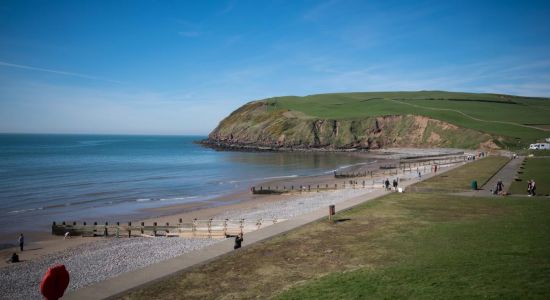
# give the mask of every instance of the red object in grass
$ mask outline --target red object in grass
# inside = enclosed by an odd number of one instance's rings
[[[42,280],[40,287],[40,291],[46,300],[57,300],[62,297],[69,283],[69,274],[64,265],[58,265],[53,267],[49,268]]]

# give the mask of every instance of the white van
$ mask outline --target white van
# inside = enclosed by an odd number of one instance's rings
[[[529,150],[550,150],[550,143],[537,143],[535,144],[530,144]]]

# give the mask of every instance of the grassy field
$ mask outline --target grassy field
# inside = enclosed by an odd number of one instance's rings
[[[337,222],[319,221],[235,252],[192,270],[126,295],[124,299],[319,299],[409,298],[432,299],[497,298],[502,299],[534,298],[545,299],[550,297],[550,221],[550,201],[533,198],[482,198],[423,193],[395,193],[361,205],[351,210],[337,214]],[[494,170],[500,162],[495,160],[481,160],[487,162],[492,161]]]
[[[449,171],[442,175],[425,180],[414,185],[408,188],[412,191],[447,192],[457,192],[471,190],[471,184],[472,180],[477,180],[479,188],[490,179],[492,175],[496,173],[501,167],[509,161],[509,159],[505,157],[495,156],[490,156],[465,165],[465,166]]]
[[[527,158],[525,161],[524,169],[520,170],[524,173],[519,174],[520,181],[514,181],[510,187],[509,192],[515,194],[527,195],[527,184],[528,180],[534,179],[537,187],[536,192],[539,195],[550,195],[550,158]]]
[[[548,137],[549,133],[540,129],[524,127],[524,125],[546,128],[550,123],[550,99],[517,97],[504,95],[486,94],[457,93],[434,91],[424,92],[389,92],[324,94],[301,97],[290,96],[267,99],[270,104],[271,109],[288,109],[301,112],[307,115],[320,118],[337,119],[350,119],[371,116],[399,114],[411,114],[422,115],[445,121],[460,126],[509,138],[505,143],[511,147],[525,146],[539,139]]]
[[[405,220],[394,228],[390,237],[381,237],[368,247],[386,251],[391,260],[381,265],[366,266],[347,272],[335,272],[328,275],[302,284],[298,284],[276,297],[278,299],[401,299],[405,298],[428,299],[469,299],[473,298],[516,299],[547,299],[550,295],[550,285],[547,280],[550,275],[550,240],[550,220],[544,216],[550,211],[550,202],[519,199],[498,199],[449,197],[442,201],[431,195],[413,195],[405,201],[394,196],[388,198],[401,206],[395,213],[403,215]],[[358,214],[354,212],[343,216],[354,219]],[[408,222],[411,228],[402,228]],[[394,224],[400,223],[395,219]]]
[[[550,150],[528,150],[530,151],[526,151],[526,155],[530,155],[532,154],[534,156],[549,156],[550,158]]]

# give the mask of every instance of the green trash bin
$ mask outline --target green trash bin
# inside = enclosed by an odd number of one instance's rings
[[[474,180],[471,182],[471,186],[472,190],[477,190],[478,188],[477,182],[478,181]]]

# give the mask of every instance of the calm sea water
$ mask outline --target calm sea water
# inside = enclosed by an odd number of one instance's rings
[[[366,161],[354,155],[339,153],[268,153],[218,152],[193,143],[206,137],[198,136],[122,136],[90,135],[34,135],[0,134],[0,230],[5,233],[41,228],[47,229],[52,221],[73,220],[112,220],[113,216],[132,215],[145,208],[185,203],[204,200],[239,189],[245,189],[257,182],[277,177],[321,174],[333,170],[339,166],[360,163]]]

